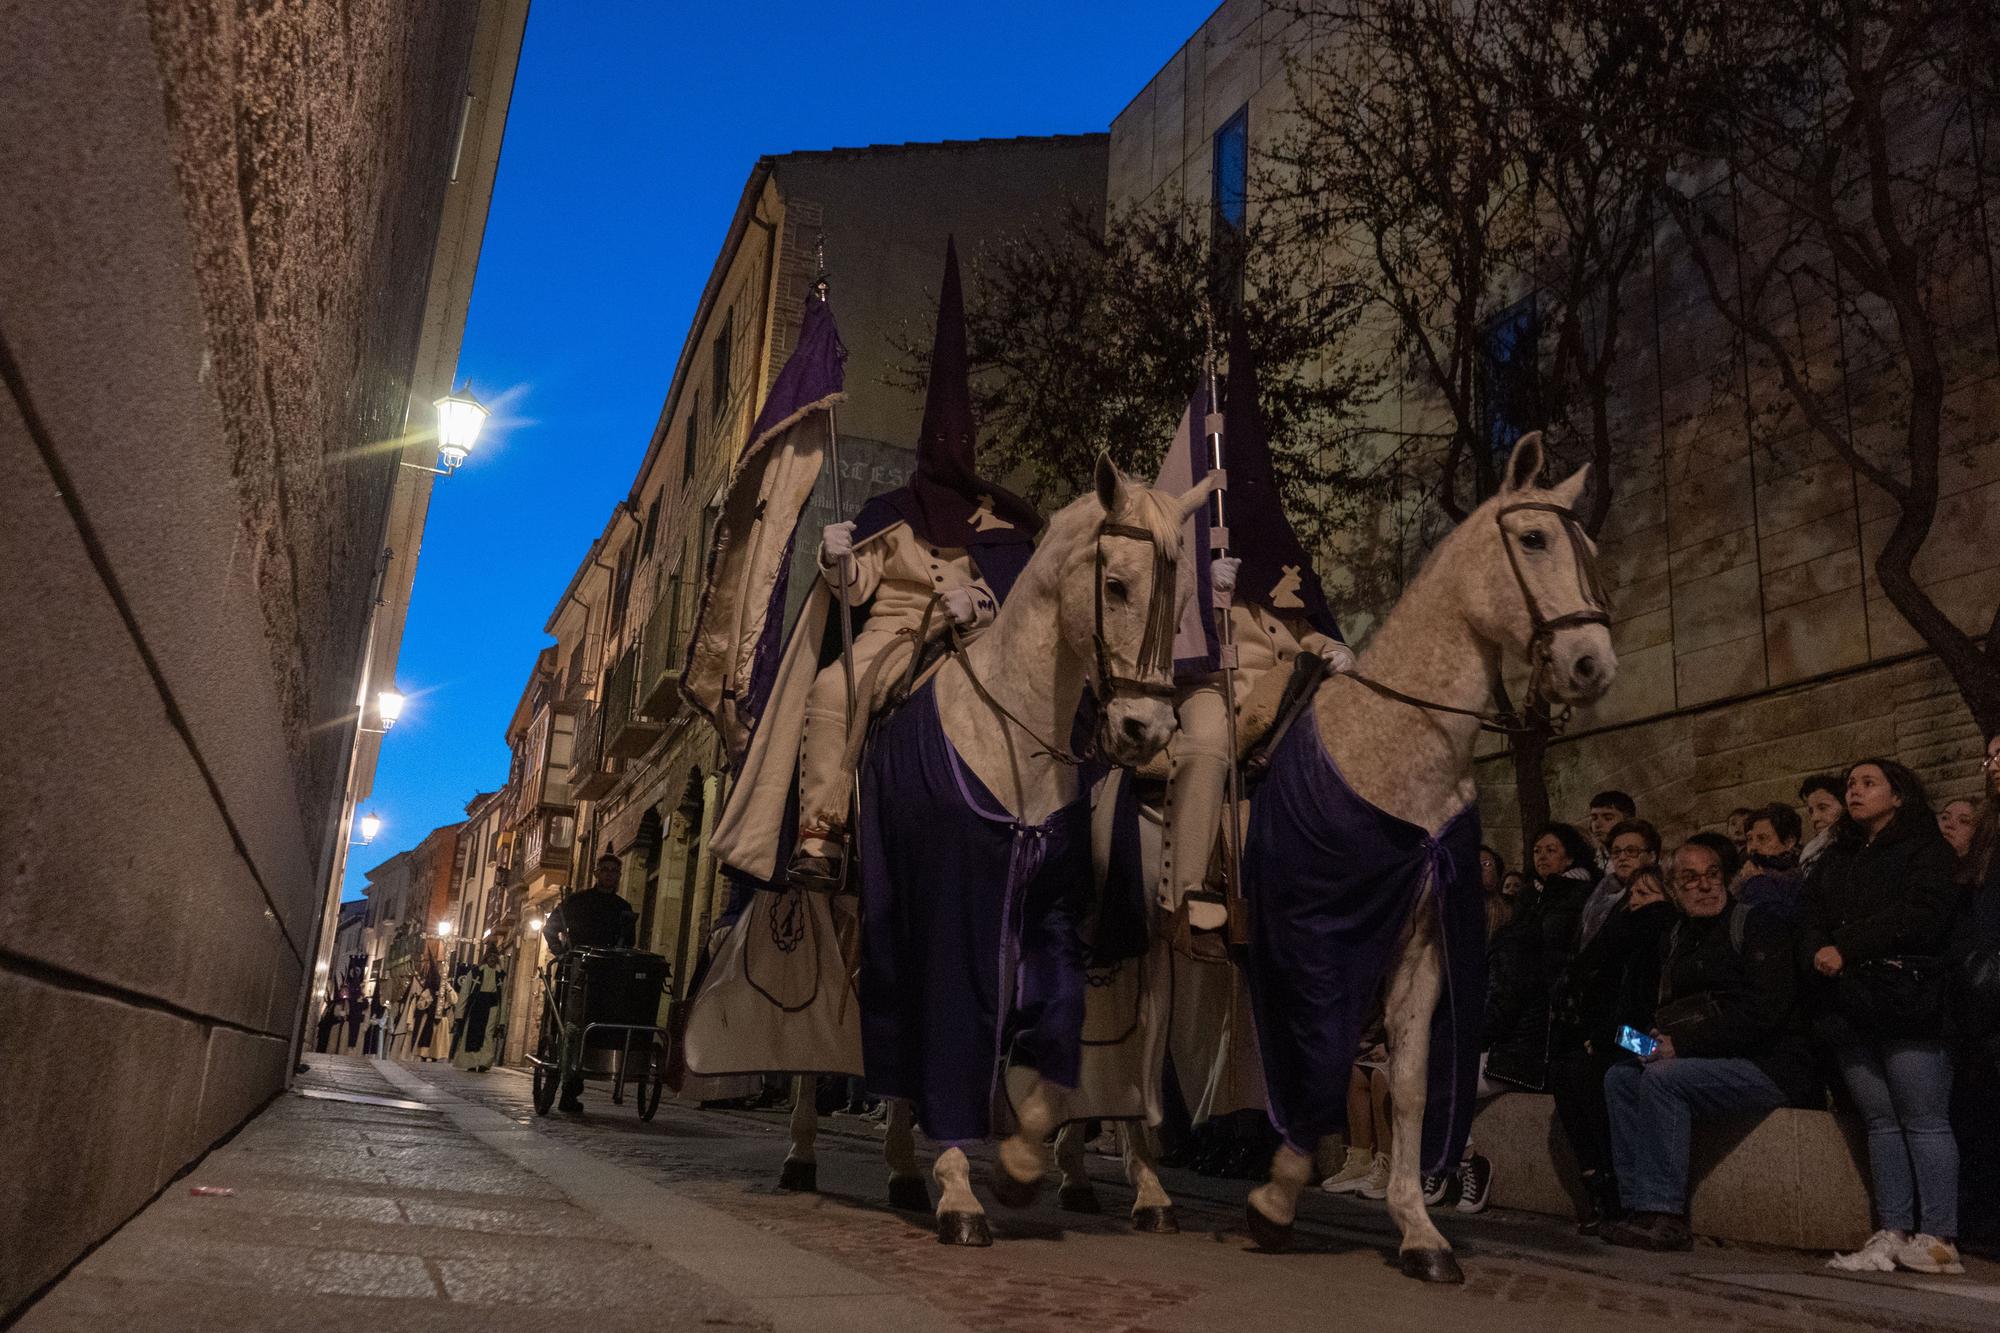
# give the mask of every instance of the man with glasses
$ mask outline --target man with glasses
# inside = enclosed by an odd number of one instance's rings
[[[1625,900],[1633,876],[1639,868],[1657,864],[1661,844],[1658,832],[1650,822],[1638,819],[1625,819],[1613,826],[1604,840],[1609,854],[1608,868],[1584,906],[1581,917],[1579,947],[1587,946]]]
[[[1691,1249],[1687,1202],[1691,1133],[1695,1119],[1738,1115],[1811,1101],[1813,1067],[1800,1022],[1792,929],[1774,914],[1730,900],[1728,860],[1705,840],[1683,845],[1674,856],[1670,884],[1683,917],[1669,930],[1650,1054],[1615,1064],[1604,1077],[1620,1200],[1628,1215],[1602,1233],[1613,1244],[1652,1250]]]

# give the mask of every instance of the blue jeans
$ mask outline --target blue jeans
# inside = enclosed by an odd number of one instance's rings
[[[1959,1153],[1948,1115],[1953,1075],[1950,1053],[1941,1041],[1883,1039],[1841,1048],[1837,1056],[1845,1082],[1865,1122],[1878,1227],[1908,1232],[1918,1230],[1945,1239],[1957,1238]],[[1916,1226],[1920,1203],[1922,1226]]]
[[[1784,1093],[1774,1081],[1749,1059],[1680,1057],[1644,1064],[1632,1060],[1614,1065],[1605,1074],[1604,1085],[1620,1201],[1627,1210],[1685,1215],[1693,1118],[1768,1111],[1784,1104]]]

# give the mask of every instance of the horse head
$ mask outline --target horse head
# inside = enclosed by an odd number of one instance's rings
[[[1093,493],[1072,506],[1078,517],[1072,548],[1063,557],[1058,595],[1059,630],[1067,648],[1088,666],[1088,677],[1100,703],[1099,743],[1108,758],[1124,766],[1144,763],[1165,747],[1175,727],[1172,641],[1190,588],[1177,575],[1183,552],[1184,519],[1213,489],[1213,476],[1178,497],[1127,478],[1108,458],[1099,457]]]
[[[1587,464],[1550,489],[1537,484],[1544,459],[1540,432],[1522,436],[1508,462],[1499,492],[1479,506],[1450,536],[1452,566],[1459,571],[1461,603],[1470,624],[1483,639],[1526,658],[1531,665],[1531,692],[1560,705],[1585,705],[1603,697],[1615,677],[1617,664],[1608,629],[1608,606],[1597,574],[1596,549],[1573,512],[1589,476]]]

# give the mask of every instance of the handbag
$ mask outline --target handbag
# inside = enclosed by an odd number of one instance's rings
[[[1896,955],[1860,960],[1843,968],[1836,980],[1836,1005],[1843,1016],[1859,1030],[1881,1037],[1919,1038],[1939,1036],[1943,1018],[1947,970],[1941,958],[1925,955]]]

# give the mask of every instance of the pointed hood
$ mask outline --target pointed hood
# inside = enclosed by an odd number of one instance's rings
[[[1244,314],[1239,308],[1231,323],[1228,339],[1228,388],[1224,409],[1224,460],[1228,475],[1227,508],[1231,554],[1242,560],[1234,596],[1282,615],[1303,615],[1317,631],[1337,639],[1341,634],[1312,561],[1287,518],[1278,492],[1261,405],[1253,355]]]
[[[858,521],[856,540],[864,540],[901,519],[926,543],[957,548],[1031,542],[1043,524],[1040,515],[1023,499],[978,475],[961,279],[954,239],[948,238],[925,404],[918,440],[916,469],[908,485],[871,500]]]

